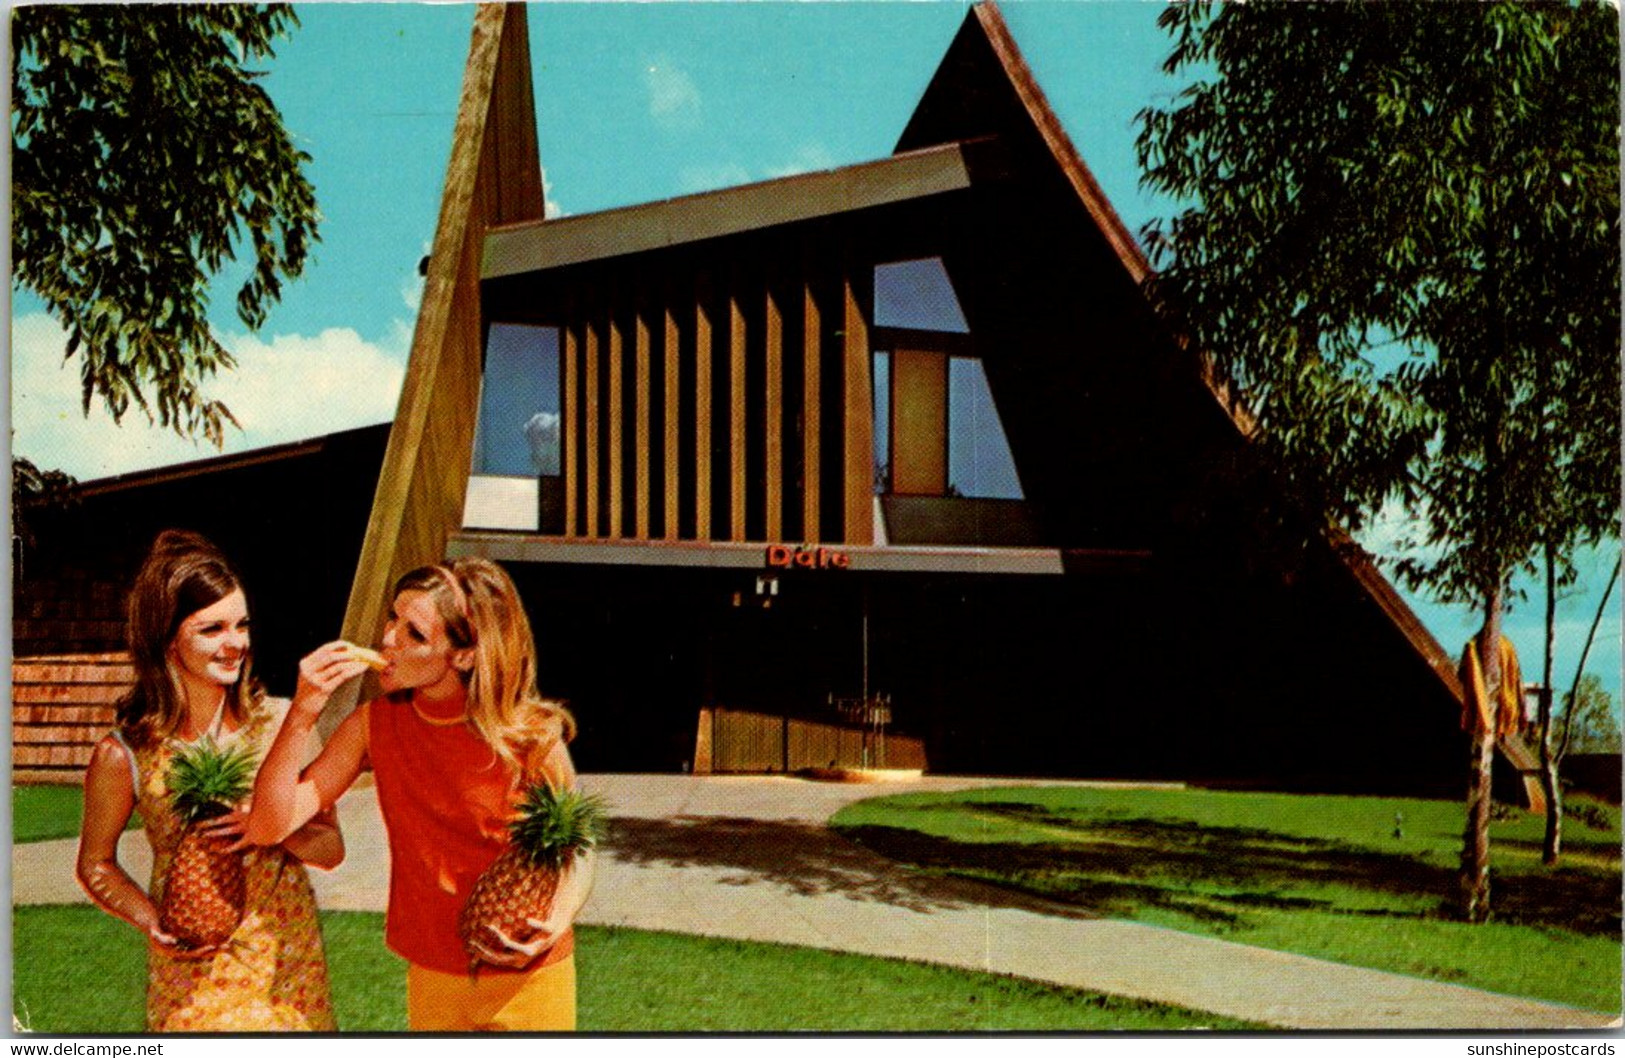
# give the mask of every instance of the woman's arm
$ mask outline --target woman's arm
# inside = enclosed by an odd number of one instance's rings
[[[324,809],[282,843],[282,847],[305,864],[330,871],[344,861],[345,854],[344,839],[338,823],[336,810],[330,807]]]
[[[156,943],[171,946],[176,942],[159,928],[159,913],[148,895],[124,870],[117,860],[117,843],[135,808],[136,795],[132,785],[132,767],[127,749],[110,735],[95,746],[84,780],[84,813],[76,864],[76,877],[81,887],[99,908],[129,923]]]
[[[334,689],[365,670],[365,664],[347,658],[340,643],[328,643],[302,660],[297,690],[282,726],[259,769],[245,843],[259,845],[283,844],[322,809],[329,808],[360,774],[366,763],[366,707],[357,709],[346,718],[312,763],[301,770],[306,747],[320,715]]]

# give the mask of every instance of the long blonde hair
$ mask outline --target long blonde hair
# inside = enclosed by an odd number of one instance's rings
[[[465,558],[415,569],[398,579],[393,592],[420,591],[432,597],[453,649],[473,649],[473,665],[462,675],[466,683],[469,720],[481,737],[503,761],[522,773],[527,753],[556,732],[566,743],[575,737],[576,723],[562,702],[543,698],[538,691],[536,650],[530,623],[511,578],[498,564],[484,558]]]
[[[135,579],[127,600],[126,638],[133,662],[136,683],[115,705],[117,726],[132,746],[143,747],[175,734],[186,720],[185,692],[168,651],[185,619],[243,587],[240,579],[221,552],[209,540],[194,532],[167,529],[157,536]],[[244,655],[238,679],[227,690],[225,708],[233,720],[239,723],[263,696],[263,688],[252,675],[252,646]]]

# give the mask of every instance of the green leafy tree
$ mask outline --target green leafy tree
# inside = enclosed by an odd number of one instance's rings
[[[1188,3],[1168,7],[1159,18],[1174,44],[1165,68],[1193,80],[1169,105],[1144,111],[1139,148],[1147,185],[1181,203],[1176,216],[1148,225],[1143,235],[1158,271],[1149,288],[1169,319],[1235,383],[1257,418],[1257,447],[1297,496],[1355,530],[1383,506],[1399,506],[1419,528],[1418,549],[1395,567],[1409,584],[1482,610],[1481,648],[1498,643],[1512,576],[1550,542],[1563,549],[1596,527],[1595,509],[1617,510],[1617,475],[1601,473],[1602,452],[1619,452],[1618,30],[1616,9],[1601,3],[1306,3],[1261,0],[1245,4]],[[1489,783],[1495,735],[1475,731],[1462,868],[1462,912],[1474,921],[1488,916]],[[1501,682],[1496,649],[1481,649],[1490,688]]]
[[[1621,718],[1614,708],[1614,700],[1597,675],[1588,673],[1581,678],[1573,695],[1567,697],[1565,715],[1567,732],[1571,732],[1570,751],[1581,753],[1620,753],[1622,743]]]
[[[17,7],[12,16],[12,180],[14,284],[37,294],[68,332],[67,357],[80,367],[85,412],[98,397],[117,422],[133,404],[162,425],[221,444],[230,409],[200,392],[201,381],[234,362],[207,322],[210,280],[246,246],[253,265],[236,296],[236,313],[251,329],[262,325],[286,278],[300,275],[320,220],[304,168],[310,157],[295,148],[277,110],[248,63],[271,58],[273,41],[298,22],[287,5],[205,4],[41,4]]]
[[[76,480],[60,470],[42,470],[27,458],[17,457],[12,460],[13,475],[11,497],[12,529],[12,554],[14,579],[19,581],[23,578],[25,553],[35,545],[39,531],[38,523],[52,512],[66,509],[74,505]]]

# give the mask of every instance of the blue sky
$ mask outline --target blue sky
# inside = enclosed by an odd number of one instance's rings
[[[961,2],[532,4],[530,18],[541,156],[552,208],[574,214],[886,156],[968,8]],[[232,272],[218,284],[213,317],[241,368],[211,387],[238,414],[246,429],[227,440],[231,452],[386,420],[393,414],[420,291],[417,265],[432,239],[473,14],[470,5],[300,4],[301,28],[279,46],[267,83],[299,145],[315,158],[310,171],[325,220],[312,262],[257,335],[248,335],[232,313]],[[1176,86],[1159,72],[1168,45],[1153,23],[1161,5],[1135,0],[1013,0],[1002,9],[1029,63],[1080,152],[1132,231],[1152,216],[1159,204],[1139,190],[1133,147],[1136,111],[1169,98]],[[115,428],[98,409],[82,418],[74,373],[60,369],[62,334],[28,294],[13,294],[12,441],[16,453],[87,479],[214,454],[131,418]],[[1614,552],[1586,555],[1583,587],[1560,605],[1559,685],[1566,686]],[[1619,695],[1620,615],[1617,590],[1589,666]],[[1425,622],[1450,652],[1478,626],[1476,616],[1411,598]],[[1508,624],[1531,678],[1539,672],[1539,599],[1514,609]]]

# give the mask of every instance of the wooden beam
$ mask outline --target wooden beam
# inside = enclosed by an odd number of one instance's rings
[[[633,303],[634,322],[635,416],[634,436],[635,482],[635,538],[649,539],[651,496],[651,338],[645,296],[645,285],[640,281]]]
[[[803,468],[802,473],[803,541],[813,543],[820,541],[820,498],[821,328],[821,317],[814,291],[814,265],[811,251],[803,255],[801,284],[803,305],[803,371],[802,430]]]
[[[599,382],[600,372],[597,322],[593,314],[596,305],[589,299],[583,311],[584,329],[584,420],[585,478],[583,489],[585,512],[585,536],[599,537],[600,455],[600,429],[601,403]]]
[[[664,374],[665,406],[664,424],[665,492],[664,537],[669,540],[677,540],[679,533],[680,393],[679,359],[680,335],[675,310],[675,292],[669,278],[664,287],[663,305],[665,370]]]
[[[563,346],[563,368],[561,381],[564,394],[564,412],[561,427],[561,459],[565,493],[565,536],[572,537],[579,535],[582,527],[577,508],[578,492],[581,474],[578,462],[582,455],[581,448],[582,412],[578,395],[581,386],[580,331],[572,313],[568,313],[562,330]]]
[[[873,412],[870,373],[870,355],[866,321],[862,301],[869,285],[858,273],[864,266],[849,259],[842,279],[843,321],[842,351],[844,462],[844,542],[851,544],[871,544],[873,540]]]
[[[765,536],[768,541],[779,541],[783,538],[782,518],[783,496],[783,456],[782,443],[784,340],[782,318],[774,276],[770,275],[764,297],[765,387]]]
[[[702,272],[697,279],[694,292],[695,372],[695,510],[696,539],[709,539],[711,532],[711,394],[712,383],[711,336],[712,327],[707,303],[710,293],[709,278]]]
[[[406,372],[340,634],[353,642],[374,643],[381,632],[394,580],[413,567],[443,559],[448,538],[460,525],[478,408],[481,359],[480,273],[487,224],[542,218],[541,178],[533,131],[535,125],[524,4],[486,4],[476,10],[436,229]],[[321,726],[325,734],[355,706],[364,681],[353,681],[333,696]],[[512,174],[514,180],[498,180],[498,172]],[[534,168],[534,178],[519,175]]]
[[[743,270],[736,268],[733,273],[728,297],[729,311],[730,399],[729,416],[730,490],[730,540],[741,541],[746,538],[746,453],[747,439],[746,416],[746,331],[742,300]]]
[[[607,426],[608,520],[605,535],[616,540],[624,535],[624,470],[623,433],[624,405],[623,378],[625,339],[621,316],[618,312],[615,292],[611,291],[604,308],[607,337]]]

